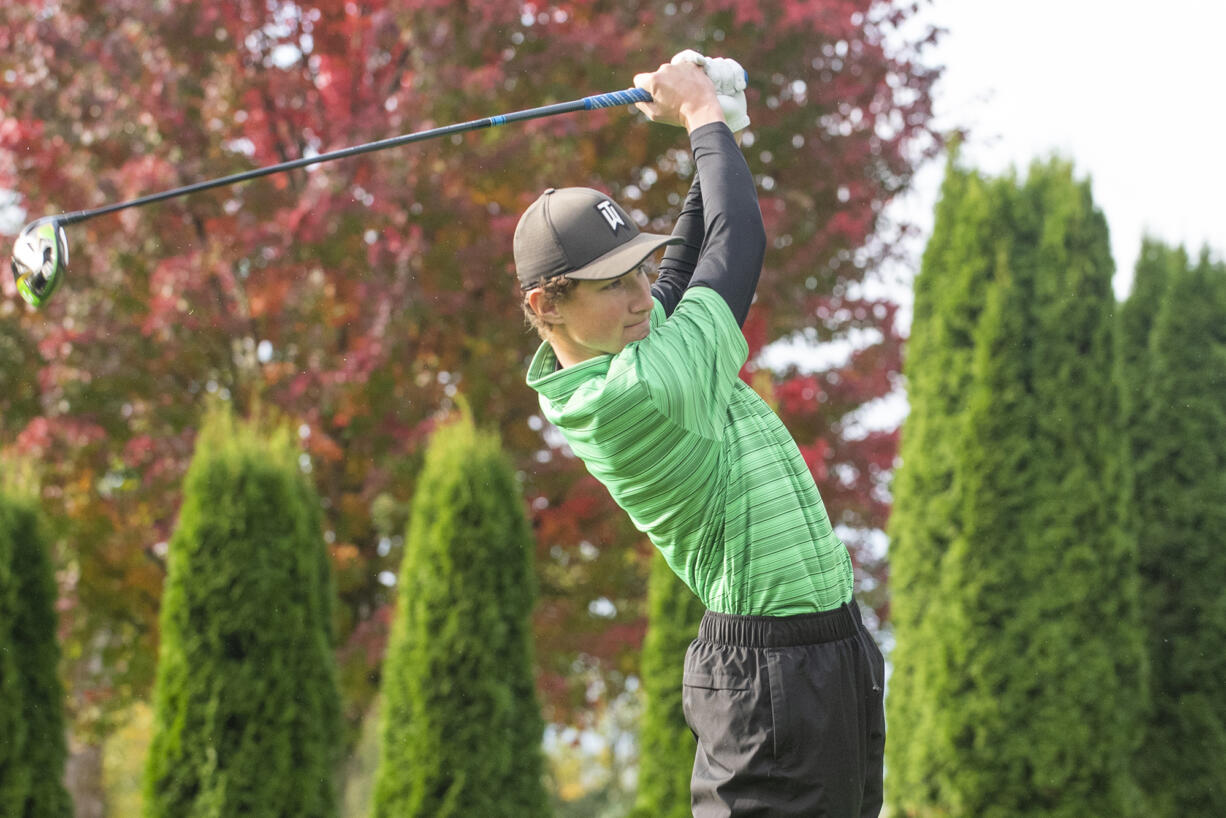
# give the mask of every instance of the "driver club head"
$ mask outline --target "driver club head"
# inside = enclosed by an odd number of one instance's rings
[[[69,255],[63,227],[55,217],[44,217],[30,223],[21,231],[14,244],[11,264],[18,291],[25,300],[33,306],[41,308],[59,286],[67,268]]]

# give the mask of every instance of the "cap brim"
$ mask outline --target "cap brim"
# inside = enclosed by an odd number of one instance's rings
[[[667,245],[684,243],[683,237],[646,233],[639,233],[635,238],[617,247],[583,267],[572,272],[565,273],[563,277],[579,280],[605,280],[617,278],[631,271],[657,250]]]

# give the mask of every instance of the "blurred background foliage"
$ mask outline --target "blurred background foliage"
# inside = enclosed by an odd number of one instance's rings
[[[104,739],[127,736],[153,681],[167,546],[206,397],[219,397],[244,415],[257,406],[275,407],[297,429],[301,461],[324,501],[325,533],[340,594],[335,619],[349,750],[356,746],[379,683],[393,588],[424,444],[438,417],[465,395],[480,426],[497,427],[522,479],[537,544],[536,675],[547,721],[559,728],[621,731],[608,709],[636,690],[651,548],[543,424],[522,375],[537,341],[524,327],[512,281],[511,236],[518,214],[545,186],[590,185],[608,190],[646,229],[667,230],[694,171],[682,131],[649,125],[632,109],[566,116],[378,153],[99,219],[69,229],[72,264],[66,286],[47,310],[35,314],[10,297],[0,301],[0,448],[41,463],[42,504],[53,526],[73,755],[96,768],[74,780],[101,782]],[[683,47],[737,58],[748,68],[752,124],[743,141],[773,245],[746,331],[752,350],[744,375],[788,423],[856,560],[861,598],[888,619],[882,537],[898,433],[865,420],[875,402],[899,389],[902,339],[893,302],[865,285],[901,252],[908,225],[888,223],[883,211],[943,141],[933,130],[931,91],[939,72],[924,56],[941,32],[913,25],[917,3],[863,0],[667,2],[441,3],[424,0],[341,2],[132,3],[33,0],[8,4],[0,29],[0,187],[16,194],[9,234],[36,216],[91,207],[221,175],[421,129],[626,87]],[[758,354],[773,341],[842,351],[811,367],[770,369]]]

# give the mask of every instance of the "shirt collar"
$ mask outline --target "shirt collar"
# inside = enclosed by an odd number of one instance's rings
[[[559,369],[556,355],[548,342],[542,342],[534,356],[529,367],[526,380],[528,385],[550,401],[556,403],[565,402],[574,392],[580,386],[594,376],[606,372],[613,355],[600,355],[572,366]]]

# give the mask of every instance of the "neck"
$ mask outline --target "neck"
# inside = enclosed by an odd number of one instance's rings
[[[567,338],[554,334],[548,340],[548,341],[561,368],[573,366],[596,357],[596,353],[568,342]]]

